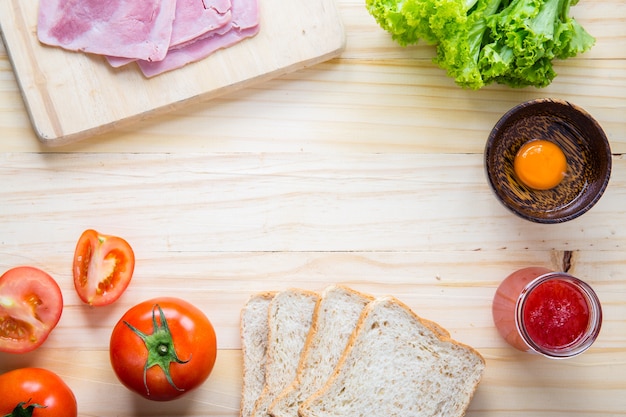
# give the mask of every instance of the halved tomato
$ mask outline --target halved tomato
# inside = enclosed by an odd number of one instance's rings
[[[56,281],[47,273],[39,269],[28,266],[19,266],[6,271],[0,278],[0,351],[15,353],[29,352],[40,346],[57,324],[61,316],[63,305],[62,293]]]
[[[110,304],[118,299],[129,285],[134,271],[135,259],[133,250],[126,240],[119,237],[99,233],[93,229],[89,229],[82,234],[77,244],[73,262],[73,275],[75,288],[82,301],[93,306],[101,306]]]

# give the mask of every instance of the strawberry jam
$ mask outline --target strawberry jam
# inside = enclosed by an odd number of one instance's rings
[[[494,322],[501,336],[512,346],[520,350],[539,353],[551,358],[564,358],[574,356],[588,349],[595,340],[600,331],[602,316],[600,303],[593,289],[583,281],[565,273],[553,272],[545,268],[537,267],[531,267],[518,270],[507,277],[499,286],[494,297],[492,308]]]
[[[583,337],[589,325],[590,309],[584,294],[572,283],[558,279],[551,279],[540,284],[527,294],[522,309],[523,320],[528,336],[538,345],[550,349],[562,349],[572,345]]]

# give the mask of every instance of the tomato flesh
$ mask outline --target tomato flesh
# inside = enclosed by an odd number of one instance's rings
[[[30,405],[34,407],[32,415],[38,417],[77,417],[77,401],[70,387],[54,372],[40,368],[21,368],[0,375],[0,416],[13,416],[12,412],[18,406],[25,408]],[[19,415],[31,415],[31,414],[15,414]]]
[[[93,229],[89,229],[82,234],[78,241],[74,255],[73,270],[74,286],[81,300],[89,305],[100,306],[111,304],[119,298],[129,285],[134,271],[135,260],[134,253],[128,242],[119,237],[99,233]]]
[[[114,328],[110,340],[110,358],[112,367],[120,381],[128,388],[146,398],[157,401],[168,401],[179,397],[201,385],[209,376],[216,360],[217,344],[214,328],[203,312],[188,302],[176,298],[162,297],[142,302],[130,309],[119,321]],[[165,361],[154,358],[159,355],[169,355]],[[165,328],[169,334],[169,338],[161,334]],[[156,336],[150,340],[145,339],[152,336]]]
[[[63,307],[63,300],[61,291],[55,280],[47,273],[39,269],[28,266],[20,266],[6,271],[0,278],[0,351],[15,353],[22,353],[32,351],[38,347],[45,341],[60,319]]]

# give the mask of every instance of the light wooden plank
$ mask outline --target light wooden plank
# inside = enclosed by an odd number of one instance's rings
[[[40,350],[24,355],[0,354],[0,372],[22,366],[43,366],[61,374],[79,397],[79,416],[237,416],[241,389],[241,360],[238,321],[240,308],[252,292],[296,286],[317,291],[338,282],[375,295],[394,294],[421,315],[446,327],[454,338],[476,347],[487,358],[486,374],[470,406],[467,417],[509,417],[622,416],[626,407],[626,271],[625,263],[626,167],[622,154],[626,148],[626,63],[625,3],[621,0],[583,1],[571,9],[600,42],[587,55],[558,64],[559,78],[545,90],[513,90],[495,86],[476,92],[460,90],[430,62],[431,46],[399,48],[375,24],[359,0],[338,0],[349,42],[340,58],[241,91],[61,149],[43,148],[32,131],[5,49],[0,50],[0,272],[18,264],[36,265],[50,272],[60,284],[66,305],[60,324]],[[586,108],[602,123],[613,145],[613,176],[605,195],[590,213],[563,225],[536,225],[517,218],[496,202],[484,178],[482,152],[487,133],[503,111],[524,100],[545,95],[568,99]],[[107,346],[113,324],[137,301],[165,294],[188,299],[205,311],[216,327],[220,349],[214,375],[197,391],[179,402],[153,403],[134,396],[117,382],[108,362]],[[600,337],[589,351],[574,360],[552,361],[515,351],[498,336],[491,319],[490,303],[498,283],[511,271],[531,264],[561,269],[565,252],[572,251],[571,273],[590,282],[602,301],[604,320]],[[105,309],[88,308],[79,301],[72,284],[71,261],[77,237],[88,226],[126,237],[136,250],[137,266],[132,285],[119,301]]]
[[[623,386],[620,377],[626,369],[624,361],[611,352],[589,351],[583,356],[571,361],[547,362],[541,358],[517,353],[505,348],[483,350],[487,363],[487,369],[466,416],[523,416],[531,414],[543,417],[606,415],[616,416],[622,415],[626,402],[622,394]],[[108,353],[104,351],[81,351],[70,357],[63,350],[47,350],[34,360],[34,364],[44,364],[62,376],[72,388],[80,402],[79,414],[86,416],[170,416],[174,415],[230,417],[238,415],[241,381],[241,356],[238,350],[219,350],[214,372],[204,385],[184,399],[165,403],[156,403],[138,398],[121,386],[108,365]],[[107,394],[94,396],[94,391]],[[511,379],[516,382],[511,388]]]
[[[615,222],[626,207],[624,160],[617,156],[609,187],[596,206],[580,218],[563,224],[543,225],[528,222],[513,215],[496,200],[487,184],[481,155],[365,154],[163,154],[70,154],[0,154],[0,181],[3,185],[0,212],[4,237],[17,249],[35,250],[49,244],[40,237],[49,235],[66,244],[73,241],[84,226],[106,229],[133,236],[154,251],[367,251],[525,249],[541,250],[613,250],[626,246],[626,229]]]
[[[106,349],[111,329],[124,312],[137,302],[165,295],[177,296],[193,303],[203,310],[215,325],[220,349],[240,349],[238,321],[240,309],[251,293],[297,287],[318,291],[332,284],[344,284],[375,295],[393,295],[405,302],[420,315],[444,326],[458,339],[479,349],[506,347],[505,343],[498,337],[491,319],[491,302],[497,286],[510,273],[529,264],[561,270],[562,251],[472,251],[342,252],[168,252],[145,254],[146,248],[134,244],[137,255],[136,271],[130,287],[121,299],[112,306],[100,309],[84,306],[74,291],[71,273],[72,249],[63,252],[39,251],[35,260],[33,254],[6,251],[0,264],[3,271],[15,265],[30,264],[46,270],[60,283],[65,302],[65,309],[60,324],[46,343],[46,347],[79,350]],[[588,251],[575,251],[575,262],[569,272],[591,283],[603,303],[604,315],[603,331],[594,348],[625,354],[626,335],[620,331],[626,323],[624,262],[620,251]],[[63,245],[51,240],[50,246],[59,249]]]
[[[589,53],[555,65],[560,76],[546,89],[512,89],[501,86],[490,86],[477,92],[460,89],[440,70],[431,63],[432,47],[422,46],[403,48],[393,43],[368,14],[361,1],[338,0],[341,16],[346,28],[347,45],[340,58],[207,102],[199,103],[154,119],[144,120],[116,132],[97,136],[62,150],[100,152],[118,151],[137,152],[148,150],[152,152],[201,151],[230,152],[297,152],[301,151],[348,152],[379,152],[394,151],[437,153],[480,153],[491,128],[503,113],[520,102],[539,97],[563,98],[583,107],[599,121],[606,131],[615,153],[622,153],[626,148],[624,113],[626,109],[626,48],[623,20],[626,13],[623,2],[616,0],[598,2],[582,1],[572,9],[583,25],[596,35],[598,42]],[[39,146],[26,117],[5,51],[0,45],[0,108],[7,110],[0,117],[1,149],[9,151],[50,151]]]
[[[615,312],[608,315],[604,325],[616,331],[626,317],[622,300],[624,279],[622,251],[626,241],[626,233],[616,220],[625,206],[623,159],[616,157],[613,180],[599,204],[581,218],[561,225],[538,225],[519,219],[500,206],[486,185],[479,155],[364,154],[331,156],[323,154],[196,154],[190,155],[146,154],[3,154],[0,162],[2,253],[1,267],[33,263],[60,278],[69,307],[61,341],[90,349],[98,341],[82,337],[76,330],[86,328],[103,337],[115,320],[134,300],[175,292],[203,305],[215,320],[225,348],[238,348],[238,310],[250,292],[300,285],[318,290],[331,283],[344,282],[375,293],[392,292],[473,344],[491,346],[495,339],[488,309],[495,285],[510,272],[528,264],[541,264],[560,269],[564,250],[574,252],[572,271],[600,286],[606,303]],[[110,310],[95,310],[85,317],[71,285],[70,266],[76,239],[86,227],[126,237],[138,255],[137,278],[124,301]],[[626,336],[611,330],[605,346],[618,347]]]
[[[622,394],[623,384],[620,377],[626,369],[625,362],[612,352],[590,351],[583,356],[571,361],[548,362],[538,357],[515,353],[506,348],[483,350],[487,363],[486,372],[467,413],[467,417],[490,416],[526,416],[531,414],[543,417],[568,416],[588,417],[592,415],[615,416],[623,415],[626,400]],[[61,350],[46,350],[35,360],[35,364],[43,363],[62,376],[72,388],[80,402],[79,414],[86,416],[171,416],[176,415],[229,417],[238,415],[241,381],[241,356],[238,350],[219,350],[214,372],[204,385],[184,399],[165,403],[155,403],[134,396],[119,384],[108,364],[108,354],[104,351],[82,351],[71,357]],[[93,392],[106,392],[106,395],[93,396]],[[511,388],[511,380],[515,381]]]

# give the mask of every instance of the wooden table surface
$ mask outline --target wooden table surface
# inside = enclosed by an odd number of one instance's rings
[[[0,372],[24,366],[43,366],[60,374],[77,394],[80,416],[238,416],[241,384],[241,360],[238,324],[240,308],[252,292],[297,287],[318,290],[337,282],[376,295],[392,294],[411,306],[416,313],[447,328],[455,339],[476,347],[486,358],[488,368],[467,414],[472,417],[537,416],[626,416],[626,162],[622,155],[626,150],[626,2],[622,0],[582,0],[571,12],[598,40],[591,52],[555,65],[559,76],[545,90],[490,86],[479,91],[463,90],[431,63],[432,46],[398,47],[375,23],[360,0],[337,0],[348,38],[345,52],[337,59],[213,100],[61,148],[44,148],[32,131],[5,48],[0,46],[0,271],[25,263],[47,270],[60,283],[66,304],[60,323],[40,350],[24,355],[0,354]],[[495,200],[484,177],[482,152],[488,133],[503,113],[518,103],[537,97],[564,98],[586,109],[603,125],[613,150],[613,173],[608,189],[597,205],[582,217],[561,225],[538,225],[515,217]],[[109,365],[107,347],[112,325],[137,301],[160,295],[180,296],[199,306],[215,324],[220,348],[215,371],[204,385],[184,400],[163,404],[140,399],[119,384]],[[562,270],[564,254],[572,252],[570,272],[592,284],[603,304],[604,320],[601,334],[591,350],[572,360],[554,361],[513,350],[500,339],[491,320],[491,300],[498,283],[513,270],[535,264]],[[125,237],[136,251],[137,263],[132,285],[118,302],[105,308],[88,308],[79,301],[70,278],[74,244],[87,227]]]

